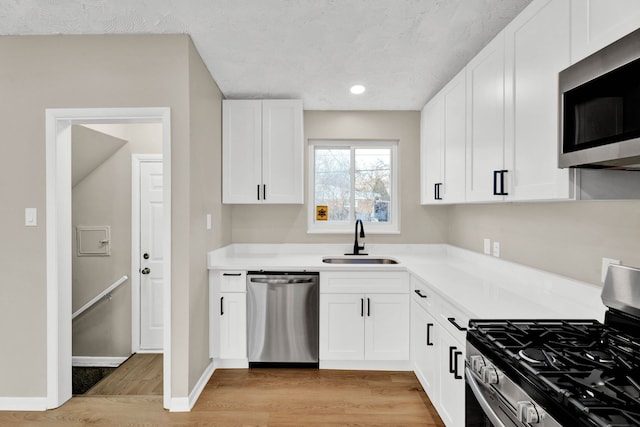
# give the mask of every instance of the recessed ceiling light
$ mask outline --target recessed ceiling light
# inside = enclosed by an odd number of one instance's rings
[[[363,85],[355,85],[350,88],[350,93],[358,95],[364,93],[366,89],[365,88]]]

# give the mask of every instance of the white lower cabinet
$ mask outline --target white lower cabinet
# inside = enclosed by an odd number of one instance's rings
[[[236,368],[243,368],[248,366],[247,356],[246,287],[246,272],[228,271],[210,271],[210,357],[215,359],[219,367]]]
[[[421,383],[425,391],[429,396],[433,396],[440,391],[440,372],[436,367],[440,366],[440,356],[442,344],[439,335],[441,331],[434,318],[424,309],[421,306],[414,302],[412,306],[413,321],[412,322],[412,343],[414,367],[415,372]]]
[[[438,412],[444,423],[448,426],[465,426],[465,391],[464,368],[465,359],[464,342],[462,344],[446,331],[441,331],[438,337],[440,352],[440,383]]]
[[[405,294],[322,294],[320,298],[320,360],[409,360],[409,296]]]
[[[370,272],[353,273],[327,272],[320,275],[320,356],[321,365],[327,361],[372,361],[367,365],[343,365],[347,367],[376,369],[375,361],[410,361],[410,325],[408,283],[408,274],[403,272]],[[355,293],[354,291],[368,289],[372,291],[367,293]],[[330,367],[340,367],[332,363]]]
[[[449,427],[465,426],[465,382],[464,378],[465,344],[465,334],[457,329],[456,323],[460,328],[466,319],[455,307],[440,299],[424,282],[412,276],[411,282],[414,293],[412,303],[412,352],[414,372],[444,423]]]
[[[246,293],[220,293],[220,319],[219,323],[220,335],[220,344],[219,357],[222,359],[242,359],[247,358],[246,333]]]

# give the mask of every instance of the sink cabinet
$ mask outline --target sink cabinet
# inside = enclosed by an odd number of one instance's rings
[[[409,313],[408,276],[407,272],[323,272],[320,277],[320,366],[326,368],[375,369],[390,369],[408,364],[409,358],[410,318]]]

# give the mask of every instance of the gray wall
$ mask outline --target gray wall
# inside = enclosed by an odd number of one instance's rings
[[[483,252],[483,238],[500,241],[502,258],[594,284],[600,284],[601,257],[620,259],[623,264],[640,266],[640,201],[577,201],[573,202],[532,203],[515,203],[484,205],[460,205],[451,207],[448,225],[448,243],[478,252]]]
[[[73,188],[72,220],[73,228],[79,225],[91,226],[109,225],[111,234],[111,255],[93,257],[77,256],[75,233],[72,242],[74,256],[72,262],[72,306],[74,312],[123,275],[131,276],[131,162],[132,154],[162,153],[162,127],[158,124],[97,125],[104,133],[81,126],[72,126],[72,139],[74,148],[79,144],[91,145],[105,143],[104,139],[117,137],[128,142],[90,173]],[[128,357],[131,353],[131,279],[113,291],[111,300],[103,299],[72,322],[72,351],[74,356],[113,356]]]
[[[224,210],[215,206],[214,191],[206,192],[202,201],[191,200],[191,188],[215,187],[217,178],[213,170],[210,177],[197,176],[191,171],[192,159],[217,166],[209,151],[202,149],[199,133],[219,128],[221,120],[215,113],[221,94],[212,80],[200,80],[205,86],[199,89],[214,96],[208,103],[191,101],[190,96],[198,96],[190,86],[190,80],[202,75],[202,67],[190,68],[195,65],[193,46],[188,35],[95,36],[28,36],[0,38],[0,57],[4,58],[0,72],[0,123],[4,140],[0,147],[0,177],[2,201],[0,205],[0,236],[5,244],[0,245],[0,270],[3,274],[0,289],[0,336],[3,344],[0,353],[0,397],[38,397],[46,395],[46,321],[45,132],[45,108],[141,107],[167,107],[171,108],[172,220],[172,363],[172,395],[186,398],[190,393],[189,376],[195,376],[200,366],[191,367],[190,351],[200,353],[196,359],[202,360],[203,343],[191,343],[190,328],[203,329],[207,325],[190,325],[190,318],[204,318],[204,303],[200,301],[190,310],[192,285],[202,293],[202,280],[194,277],[194,270],[203,265],[206,251],[228,242],[228,237],[214,237],[221,227],[208,234],[194,218],[201,218],[205,210],[211,208],[218,222]],[[24,207],[38,207],[38,227],[24,227]],[[206,233],[206,240],[189,240],[200,233]],[[208,116],[209,124],[198,118],[203,114]]]
[[[419,159],[420,145],[420,113],[413,111],[304,111],[305,153],[305,205],[232,205],[232,240],[236,243],[252,242],[271,243],[346,243],[354,241],[352,235],[307,234],[307,190],[306,183],[308,146],[306,142],[310,139],[390,139],[399,141],[399,182],[401,219],[400,219],[401,234],[379,235],[367,233],[367,243],[403,243],[446,242],[446,207],[420,207]]]

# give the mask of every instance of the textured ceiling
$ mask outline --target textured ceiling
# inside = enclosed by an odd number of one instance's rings
[[[0,35],[59,34],[137,34],[186,33],[190,35],[213,77],[227,98],[269,98],[284,97],[303,98],[305,110],[418,110],[531,0],[0,0]],[[357,82],[368,87],[364,95],[351,95],[347,89]]]

